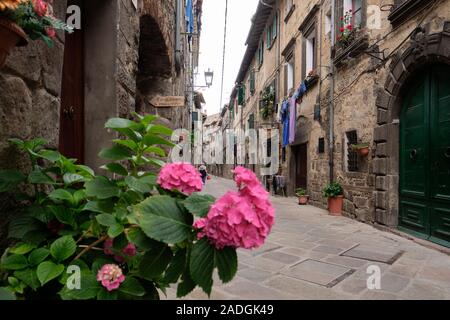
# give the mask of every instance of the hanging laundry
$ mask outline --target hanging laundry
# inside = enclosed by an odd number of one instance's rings
[[[301,100],[303,96],[308,90],[307,86],[305,81],[303,81],[300,85],[298,89],[297,90],[297,95],[295,97],[297,101]]]
[[[296,109],[296,99],[295,97],[291,97],[289,100],[289,144],[293,143],[295,139],[295,131],[297,114]]]
[[[281,111],[281,121],[283,125],[283,130],[282,143],[283,147],[287,146],[289,143],[289,125],[290,121],[289,112],[289,103],[286,99],[282,104]]]
[[[188,33],[192,34],[194,31],[194,24],[193,5],[192,0],[187,0],[186,5],[186,12],[185,16],[186,16],[187,27]],[[188,38],[191,39],[191,35],[189,35]]]

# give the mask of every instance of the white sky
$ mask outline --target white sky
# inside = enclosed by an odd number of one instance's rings
[[[212,87],[199,89],[203,94],[206,102],[205,107],[207,114],[211,115],[219,112],[222,105],[228,102],[246,48],[245,43],[251,24],[251,19],[256,10],[259,0],[228,0],[228,13],[227,34],[224,81],[223,100],[221,104],[220,100],[223,46],[223,40],[225,13],[225,0],[204,0],[203,5],[202,28],[200,47],[200,58],[196,85],[205,86],[204,73],[209,67],[214,73],[214,78]]]

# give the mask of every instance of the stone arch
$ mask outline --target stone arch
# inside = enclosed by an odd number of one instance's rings
[[[375,219],[378,223],[389,226],[397,226],[399,214],[399,144],[399,124],[402,102],[402,94],[417,71],[429,64],[438,63],[450,64],[450,22],[444,22],[443,32],[428,34],[427,28],[417,28],[412,35],[408,48],[401,53],[397,53],[393,58],[388,68],[388,73],[384,88],[380,90],[376,101],[377,113],[377,126],[374,130],[375,157],[373,161],[373,172],[376,177],[376,189],[374,193],[375,213]]]

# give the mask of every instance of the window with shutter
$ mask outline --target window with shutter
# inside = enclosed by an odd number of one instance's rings
[[[252,96],[255,92],[255,72],[253,69],[250,74],[250,78],[249,82],[250,92]]]

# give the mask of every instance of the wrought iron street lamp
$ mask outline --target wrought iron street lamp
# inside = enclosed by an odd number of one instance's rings
[[[208,88],[212,86],[214,74],[215,73],[208,68],[208,71],[205,71],[205,81],[206,85]]]

